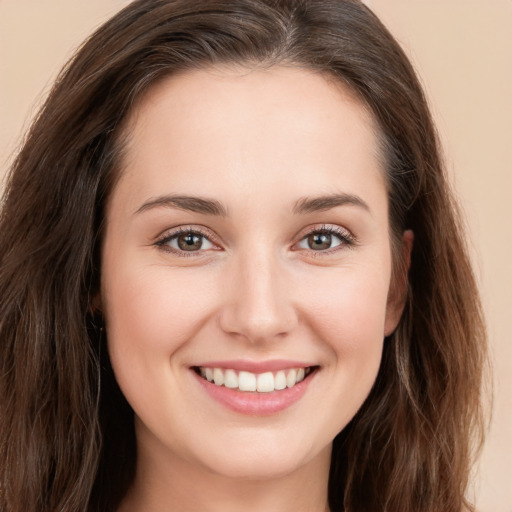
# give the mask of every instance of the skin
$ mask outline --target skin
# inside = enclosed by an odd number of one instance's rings
[[[121,506],[121,511],[327,511],[327,486],[332,440],[360,408],[376,379],[385,336],[394,331],[402,310],[401,293],[390,295],[392,261],[385,180],[378,153],[374,124],[368,112],[344,87],[308,70],[277,67],[249,70],[222,68],[194,71],[169,78],[152,88],[134,109],[125,129],[128,138],[121,177],[108,203],[102,261],[101,308],[105,317],[110,357],[119,385],[135,412],[138,451],[136,480]],[[205,394],[190,366],[202,362],[234,359],[256,361],[291,359],[318,366],[303,397],[276,415],[252,416],[232,411]],[[155,199],[170,194],[213,199],[224,206],[226,215],[214,215],[155,203]],[[298,212],[293,209],[304,198],[345,194],[358,200],[314,211]],[[200,249],[183,254],[172,235],[177,228],[205,233]],[[342,232],[331,237],[332,248],[319,250],[308,245],[308,233],[332,228]],[[411,234],[404,235],[405,252],[410,248]]]

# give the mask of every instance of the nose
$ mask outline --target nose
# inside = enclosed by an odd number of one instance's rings
[[[259,254],[252,254],[237,259],[226,273],[223,283],[224,293],[223,307],[220,312],[220,326],[224,332],[244,339],[252,343],[263,344],[281,339],[292,331],[298,323],[298,316],[292,300],[290,283],[282,263],[269,251],[260,251]]]

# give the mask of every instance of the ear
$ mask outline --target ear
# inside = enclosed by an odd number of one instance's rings
[[[403,312],[407,298],[408,276],[408,271],[410,266],[412,249],[414,238],[414,233],[410,230],[406,230],[403,234],[401,244],[401,259],[392,273],[392,280],[389,291],[386,313],[384,336],[389,336],[397,327]]]

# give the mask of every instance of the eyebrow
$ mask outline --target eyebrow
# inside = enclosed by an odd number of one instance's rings
[[[207,215],[226,217],[228,216],[228,210],[222,203],[214,199],[194,196],[178,195],[164,195],[149,200],[136,210],[135,215],[159,207],[179,209]],[[328,210],[337,207],[347,205],[356,206],[370,212],[370,208],[366,202],[357,195],[342,193],[313,197],[303,197],[296,201],[292,210],[294,214],[305,214]]]
[[[175,195],[166,195],[151,199],[143,204],[135,213],[137,214],[158,207],[174,208],[209,215],[220,216],[224,217],[228,216],[227,209],[218,201],[214,199],[205,198],[193,196]]]
[[[371,211],[367,203],[357,195],[342,193],[328,195],[313,197],[307,197],[301,198],[294,204],[293,212],[297,214],[306,214],[321,211],[325,211],[339,206],[350,205],[359,207],[369,212]]]

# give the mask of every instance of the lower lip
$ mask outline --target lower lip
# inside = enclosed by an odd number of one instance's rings
[[[263,416],[275,414],[286,409],[296,402],[305,394],[310,382],[317,372],[313,371],[304,380],[290,388],[272,392],[265,393],[257,392],[245,392],[225,387],[216,385],[199,376],[195,371],[191,370],[194,375],[201,386],[209,395],[213,399],[235,412],[247,415],[256,416]]]

